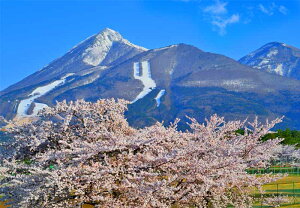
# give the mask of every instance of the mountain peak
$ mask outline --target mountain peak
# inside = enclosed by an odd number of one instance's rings
[[[147,50],[147,49],[133,44],[124,38],[116,31],[109,28],[105,28],[98,33],[91,36],[84,40],[80,42],[72,48],[64,55],[56,59],[35,73],[26,78],[19,82],[7,88],[2,92],[7,92],[18,89],[24,87],[36,84],[50,79],[57,78],[69,73],[76,73],[85,70],[89,68],[98,66],[102,69],[124,61],[134,56]]]
[[[273,73],[283,76],[291,77],[296,79],[300,79],[300,49],[280,42],[271,42],[264,45],[258,49],[240,59],[239,62],[257,69],[262,70]]]
[[[281,45],[285,44],[277,41],[272,41],[274,42],[270,42],[265,45]]]
[[[106,28],[104,29],[97,34],[95,36],[96,39],[107,39],[111,41],[119,41],[123,39],[123,38],[120,33],[119,33],[116,31],[109,28]]]
[[[299,51],[299,49],[293,46],[289,45],[285,43],[274,41],[272,42],[270,42],[264,45],[260,48],[258,50],[269,48],[279,48],[277,47],[285,48],[289,48],[296,51]]]
[[[106,28],[102,29],[99,33],[105,33],[103,32],[110,33],[118,33],[118,32],[110,28]]]
[[[141,52],[142,52],[148,49],[135,45],[131,43],[127,40],[122,37],[121,34],[109,28],[105,28],[100,32],[92,37],[93,39],[92,43],[87,47],[82,55],[83,59],[82,59],[84,63],[90,65],[94,66],[98,66],[105,58],[112,47],[116,42],[127,45],[128,46],[132,48],[134,48]]]
[[[261,51],[270,50],[271,48],[275,48],[287,46],[286,44],[274,41],[272,42],[270,42],[262,46],[258,49],[251,53],[251,54],[258,53]]]

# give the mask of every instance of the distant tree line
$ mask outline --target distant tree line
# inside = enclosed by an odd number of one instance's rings
[[[286,145],[294,145],[299,148],[300,148],[300,131],[294,130],[288,128],[284,130],[280,129],[275,132],[269,133],[265,135],[262,137],[262,141],[266,141],[271,139],[280,138],[284,139],[281,143],[281,144]],[[235,132],[242,135],[244,135],[244,129],[239,129]]]
[[[280,129],[273,133],[269,133],[262,137],[262,140],[265,141],[270,140],[268,139],[282,138],[284,139],[281,143],[285,145],[294,145],[299,148],[300,148],[300,131],[288,129],[288,128],[284,130],[282,130]]]

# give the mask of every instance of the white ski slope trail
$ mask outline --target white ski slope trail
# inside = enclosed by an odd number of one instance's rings
[[[136,62],[134,62],[133,67],[134,78],[141,81],[143,83],[144,87],[143,89],[132,102],[133,103],[142,98],[152,91],[152,90],[156,88],[156,84],[151,75],[150,65],[149,61],[143,61],[141,62],[142,70],[142,74],[140,71],[140,63]]]
[[[42,108],[49,107],[45,104],[41,103],[35,103],[35,106],[31,115],[28,115],[27,112],[30,106],[34,101],[36,99],[46,94],[58,86],[64,84],[66,79],[68,76],[72,76],[73,74],[72,75],[71,73],[64,76],[59,80],[54,81],[46,85],[39,87],[38,87],[32,91],[29,95],[30,97],[26,99],[20,101],[20,102],[17,109],[17,116],[20,117],[25,117],[36,116],[39,110],[44,109]]]
[[[165,93],[165,92],[164,88],[162,91],[161,89],[155,98],[157,105],[157,107],[159,107],[161,103],[161,100],[160,100]]]

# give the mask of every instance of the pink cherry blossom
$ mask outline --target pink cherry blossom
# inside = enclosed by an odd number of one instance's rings
[[[281,139],[269,140],[263,143],[260,138],[267,133],[281,118],[261,125],[256,118],[255,122],[233,121],[226,122],[223,118],[213,114],[203,125],[192,118],[190,124],[191,131],[184,132],[177,130],[178,120],[166,127],[159,122],[152,126],[139,129],[130,127],[124,116],[128,102],[123,100],[103,99],[93,103],[80,100],[73,102],[58,102],[54,107],[45,109],[40,113],[38,120],[28,124],[14,126],[9,131],[14,137],[15,141],[11,145],[15,147],[14,157],[4,159],[0,166],[0,173],[2,177],[0,191],[5,194],[5,199],[12,199],[13,207],[79,207],[85,203],[93,204],[97,207],[168,207],[175,205],[182,207],[193,205],[200,207],[214,207],[221,208],[230,205],[241,208],[250,207],[253,201],[251,187],[260,187],[265,184],[273,181],[281,177],[267,174],[260,177],[246,173],[248,168],[261,168],[268,167],[270,159],[274,157]],[[245,135],[236,134],[236,130],[245,128]]]

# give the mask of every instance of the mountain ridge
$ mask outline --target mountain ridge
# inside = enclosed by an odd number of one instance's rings
[[[132,125],[139,127],[152,124],[163,120],[167,123],[172,121],[177,117],[183,120],[182,128],[185,128],[185,116],[196,117],[200,122],[210,115],[216,113],[229,119],[238,119],[253,118],[257,115],[262,119],[280,117],[286,114],[286,121],[283,125],[295,128],[300,128],[300,87],[300,81],[292,79],[249,67],[223,55],[203,51],[195,46],[181,43],[150,50],[122,41],[119,35],[107,29],[97,37],[104,41],[103,46],[98,40],[88,42],[83,48],[92,51],[94,46],[106,49],[92,52],[96,59],[85,54],[80,45],[87,42],[83,41],[69,51],[79,50],[81,60],[87,57],[91,64],[87,65],[84,61],[78,62],[84,66],[71,65],[59,72],[54,76],[47,76],[47,79],[33,82],[25,87],[19,86],[0,94],[0,114],[7,118],[22,117],[30,117],[36,115],[38,109],[54,105],[56,101],[83,99],[93,102],[102,98],[121,98],[131,101],[127,115],[128,120]],[[74,56],[65,56],[66,62],[71,61]],[[99,51],[105,51],[105,57],[97,55]],[[27,78],[30,82],[37,75]],[[63,67],[54,65],[58,71]],[[59,65],[62,62],[58,59],[55,63]],[[46,68],[44,74],[47,75],[49,68]],[[114,42],[111,46],[107,41]],[[107,35],[105,31],[112,33]]]

